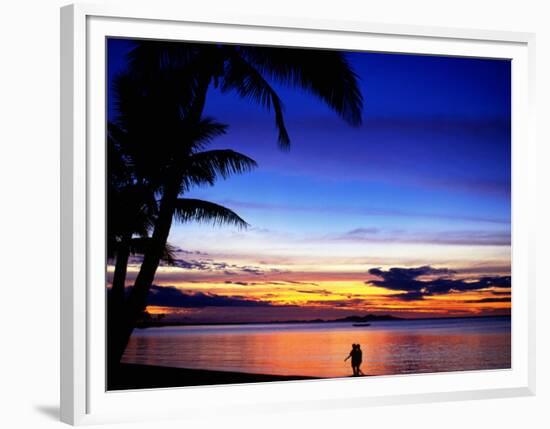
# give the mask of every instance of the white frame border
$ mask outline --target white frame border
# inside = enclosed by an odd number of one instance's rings
[[[525,263],[524,272],[527,285],[520,303],[526,310],[525,318],[527,331],[525,372],[511,384],[495,384],[495,388],[469,389],[466,382],[463,390],[411,392],[401,388],[404,394],[358,395],[340,394],[335,397],[299,401],[280,396],[280,387],[271,388],[272,398],[266,402],[252,404],[249,400],[238,401],[238,396],[249,397],[267,386],[262,384],[217,387],[213,389],[231,389],[237,400],[225,407],[216,408],[216,412],[233,413],[275,411],[297,409],[317,409],[331,407],[358,407],[370,405],[397,404],[533,395],[535,391],[535,210],[536,198],[535,194],[534,79],[534,34],[527,33],[364,23],[260,16],[237,17],[208,15],[200,16],[178,8],[111,7],[86,5],[72,5],[61,8],[61,266],[61,420],[71,424],[83,424],[151,418],[184,417],[189,415],[190,408],[168,408],[151,413],[138,415],[113,413],[95,405],[102,401],[95,382],[89,376],[91,363],[90,338],[97,336],[90,323],[89,301],[93,298],[88,291],[90,258],[87,251],[90,245],[89,225],[91,208],[87,203],[93,190],[90,184],[90,161],[102,153],[90,153],[87,143],[89,136],[88,125],[91,95],[87,89],[88,58],[90,47],[88,20],[93,17],[181,23],[201,23],[207,26],[223,24],[274,29],[280,32],[298,30],[322,30],[335,34],[356,34],[396,37],[412,37],[463,42],[490,42],[497,45],[520,47],[523,52],[526,68],[521,85],[529,85],[526,94],[512,93],[522,99],[521,117],[515,122],[521,127],[513,127],[513,141],[521,137],[522,151],[513,150],[513,165],[521,156],[522,174],[522,188],[513,185],[513,197],[520,196],[525,205],[521,217],[522,235],[518,237],[513,230],[514,243],[521,241],[525,254],[519,255]],[[142,393],[160,400],[177,395],[181,397],[186,391],[179,389],[159,389]],[[200,407],[191,409],[195,416],[208,415],[211,411]],[[193,394],[201,396],[201,389],[208,389],[210,395],[215,394],[212,387],[192,389]],[[136,392],[120,392],[121,403]],[[313,383],[342,383],[342,380],[313,381]],[[395,384],[403,384],[401,376],[392,376]],[[303,388],[304,382],[292,383],[294,389]],[[516,300],[517,292],[513,297],[513,318]],[[441,374],[451,380],[455,374]],[[520,218],[514,209],[513,219]]]

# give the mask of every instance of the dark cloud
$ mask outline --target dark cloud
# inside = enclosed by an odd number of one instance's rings
[[[402,301],[410,301],[421,300],[425,297],[423,296],[427,293],[414,291],[412,292],[408,292],[400,294],[394,295],[392,295],[392,298],[398,299]]]
[[[508,264],[506,265],[483,265],[479,266],[467,267],[456,269],[456,273],[473,274],[487,274],[485,275],[494,274],[509,273],[512,267]]]
[[[211,268],[209,261],[186,260],[182,259],[175,259],[171,265],[179,268],[191,270],[210,270]],[[168,265],[162,262],[160,266],[165,266]]]
[[[251,282],[237,281],[226,281],[223,283],[228,284],[230,284],[242,286],[246,286],[257,285],[258,283]]]
[[[186,250],[178,247],[175,250],[175,252],[184,254],[189,255],[201,255],[205,256],[209,254],[208,253],[199,251]]]
[[[262,282],[264,281],[255,282],[247,281],[229,280],[225,280],[224,283],[226,284],[230,284],[244,286],[270,285],[281,286],[297,285],[304,286],[319,286],[319,284],[311,282],[294,281],[290,280],[274,281],[268,281]],[[317,293],[322,292],[313,290],[308,293]]]
[[[434,268],[430,266],[422,266],[415,268],[407,268],[393,267],[386,271],[379,268],[373,268],[369,270],[369,273],[383,279],[381,280],[375,280],[370,283],[392,290],[409,291],[418,290],[427,283],[416,279],[419,278],[417,277],[439,275],[451,275],[455,272],[446,268]]]
[[[164,262],[161,262],[160,266],[172,266],[187,270],[203,271],[210,272],[217,272],[229,275],[250,274],[259,276],[265,274],[265,271],[258,267],[252,266],[243,266],[220,261],[215,261],[211,259],[189,259],[175,258],[172,264],[169,265]],[[135,259],[141,263],[142,259],[138,257]]]
[[[333,299],[329,300],[308,300],[307,303],[309,305],[320,306],[324,306],[336,308],[344,308],[351,307],[353,308],[359,305],[364,305],[366,301],[363,299],[357,298],[352,299],[348,299],[336,300]]]
[[[358,228],[348,231],[345,235],[350,237],[357,236],[362,236],[366,235],[377,234],[382,231],[378,228],[370,227],[368,228]]]
[[[324,296],[328,296],[334,294],[330,291],[325,289],[313,290],[302,290],[294,289],[294,291],[305,294],[316,294]]]
[[[242,296],[222,296],[211,293],[195,292],[189,292],[183,291],[173,286],[162,286],[152,285],[150,291],[147,303],[150,305],[168,307],[193,308],[214,307],[270,307],[273,305],[269,302],[252,300]]]
[[[511,297],[509,296],[510,297],[494,298],[484,298],[477,300],[470,300],[464,302],[468,303],[490,303],[507,302],[511,302]]]
[[[261,269],[253,267],[245,266],[244,267],[240,267],[240,271],[244,272],[245,273],[256,275],[263,275],[264,273],[265,272]]]
[[[300,285],[304,285],[319,286],[317,283],[311,282],[307,282],[288,280],[282,280],[284,283]]]
[[[270,299],[279,297],[279,295],[272,293],[268,293],[261,295],[261,298],[264,299]]]
[[[401,294],[394,295],[395,298],[406,301],[420,300],[427,296],[444,294],[452,292],[460,292],[485,289],[491,287],[511,287],[511,276],[495,276],[493,277],[485,276],[475,280],[455,279],[451,277],[456,273],[448,268],[434,268],[430,266],[423,266],[416,268],[405,268],[395,267],[385,271],[378,268],[369,269],[369,273],[382,279],[365,282],[390,290],[404,292]],[[420,277],[430,277],[421,281]]]
[[[245,275],[250,275],[250,274],[259,276],[263,275],[267,272],[259,267],[253,266],[233,264],[222,261],[217,261],[207,258],[194,259],[188,258],[174,258],[171,264],[161,261],[159,266],[166,267],[176,267],[185,270],[199,271],[215,273],[221,273],[229,276],[242,274]],[[134,266],[139,266],[143,261],[143,256],[139,255],[132,255],[129,260],[129,265]],[[186,255],[197,255],[202,256],[208,254],[197,251],[186,251],[179,249],[176,253],[182,253]],[[271,269],[270,272],[283,272],[275,269]]]
[[[301,286],[313,286],[318,287],[319,285],[318,283],[310,282],[289,280],[273,281],[261,281],[261,278],[258,282],[250,281],[228,280],[224,281],[225,284],[230,284],[244,286],[264,286],[268,285],[279,286],[292,286],[296,285]],[[310,290],[306,291],[303,291],[303,293],[319,293],[324,292],[321,290]],[[302,292],[296,289],[290,289],[295,291]]]

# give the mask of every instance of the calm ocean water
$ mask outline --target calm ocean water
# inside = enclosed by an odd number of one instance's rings
[[[286,375],[303,375],[321,377],[338,377],[351,375],[350,362],[344,363],[344,359],[350,351],[352,343],[360,343],[363,351],[362,371],[368,375],[379,375],[489,369],[503,369],[511,367],[511,322],[509,317],[429,320],[410,320],[374,322],[368,327],[353,327],[351,323],[293,324],[265,324],[210,326],[185,326],[135,329],[122,362],[189,368]]]

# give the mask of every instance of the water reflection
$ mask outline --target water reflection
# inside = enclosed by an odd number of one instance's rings
[[[123,358],[123,362],[189,368],[287,375],[303,375],[321,377],[337,377],[351,375],[350,363],[343,363],[352,343],[360,343],[363,351],[363,363],[361,368],[366,375],[379,375],[466,370],[510,368],[511,361],[511,340],[509,319],[504,319],[495,324],[481,323],[474,327],[463,322],[457,325],[436,326],[385,324],[366,329],[360,329],[347,325],[336,326],[332,325],[320,326],[294,325],[283,326],[263,325],[236,327],[179,327],[136,330]]]

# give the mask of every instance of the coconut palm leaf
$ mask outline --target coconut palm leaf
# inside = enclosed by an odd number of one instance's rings
[[[185,43],[164,41],[160,43],[156,41],[140,40],[134,44],[133,48],[129,52],[127,56],[128,62],[128,69],[134,74],[142,74],[148,72],[153,73],[158,76],[158,70],[182,70],[197,62],[197,58],[199,58],[202,51],[210,45],[206,44]]]
[[[227,224],[236,226],[240,228],[245,228],[249,226],[243,219],[230,209],[220,205],[211,202],[198,199],[180,198],[176,202],[176,206],[174,218],[180,222],[187,222],[191,221],[200,222],[210,222],[219,225]]]
[[[275,120],[278,131],[278,141],[281,148],[288,150],[290,143],[290,138],[285,125],[283,113],[283,105],[279,97],[276,92],[262,75],[250,64],[236,53],[230,56],[226,69],[223,82],[221,86],[222,93],[231,90],[235,90],[242,98],[249,98],[268,110],[273,109],[275,116]]]
[[[184,190],[188,189],[194,185],[208,184],[212,186],[219,177],[225,179],[234,174],[240,174],[248,172],[257,167],[257,163],[252,158],[229,149],[222,149],[218,150],[212,150],[195,153],[185,159],[183,179],[182,186]]]
[[[227,131],[228,125],[220,123],[209,117],[203,117],[198,123],[190,124],[184,118],[180,124],[181,126],[178,135],[184,137],[176,141],[176,146],[173,151],[174,153],[179,154],[183,153],[189,155],[195,152],[195,153],[203,149],[217,137],[224,135]]]
[[[302,88],[318,97],[350,124],[356,126],[361,124],[361,115],[363,103],[363,98],[358,83],[358,76],[352,69],[346,58],[341,52],[328,50],[312,49],[259,47],[255,46],[241,46],[236,48],[242,57],[249,63],[254,65],[260,73],[288,86]]]
[[[135,254],[141,255],[145,254],[151,244],[151,237],[135,237],[130,240],[129,246],[130,254],[137,255]],[[176,258],[177,247],[170,244],[171,243],[166,243],[165,246],[164,251],[161,258],[164,263],[168,265],[174,265]]]

